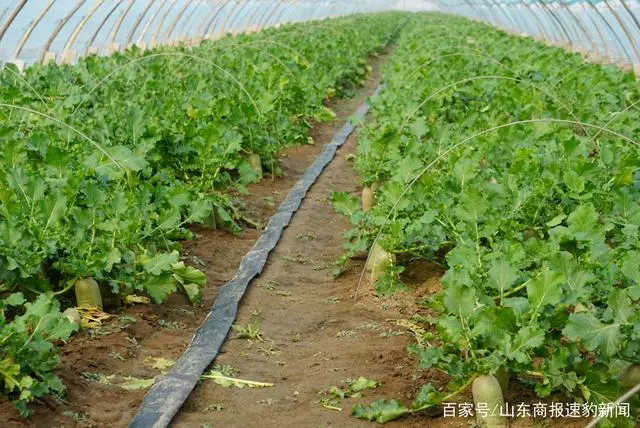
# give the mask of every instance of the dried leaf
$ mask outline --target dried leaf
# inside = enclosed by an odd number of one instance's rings
[[[111,315],[102,311],[96,307],[79,307],[76,308],[81,315],[81,326],[84,328],[96,329],[102,326],[103,322],[111,318]]]
[[[126,390],[136,390],[150,388],[148,387],[152,386],[155,380],[154,378],[148,379],[143,379],[132,377],[124,377],[124,381],[115,385]]]
[[[228,387],[233,386],[237,388],[243,388],[246,386],[253,388],[271,387],[275,384],[264,382],[260,382],[234,378],[222,375],[220,372],[212,370],[207,374],[202,375],[201,378],[206,379],[212,379],[216,383],[224,387]]]
[[[137,304],[135,303],[142,304],[148,304],[150,303],[150,299],[148,297],[135,295],[136,294],[132,294],[124,297],[124,302],[127,304]]]
[[[161,357],[145,357],[144,363],[157,370],[165,370],[171,367],[175,364],[175,361]]]

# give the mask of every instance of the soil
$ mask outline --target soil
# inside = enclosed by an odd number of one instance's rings
[[[395,322],[421,311],[417,303],[422,298],[439,290],[442,271],[437,264],[425,262],[409,263],[402,278],[410,290],[388,297],[379,297],[366,282],[359,288],[358,299],[353,300],[364,261],[353,260],[344,274],[334,279],[332,275],[333,262],[341,256],[345,233],[350,227],[347,219],[332,209],[330,198],[332,191],[345,191],[359,196],[360,184],[348,156],[354,153],[357,136],[355,132],[312,188],[273,252],[262,275],[252,282],[241,304],[236,325],[245,327],[253,322],[259,325],[259,334],[250,340],[233,331],[215,362],[217,369],[234,372],[233,376],[247,380],[273,383],[272,387],[258,388],[223,387],[210,380],[202,380],[173,421],[174,427],[331,427],[374,426],[349,415],[355,403],[369,403],[379,398],[396,399],[408,405],[424,383],[431,382],[439,386],[447,385],[448,375],[433,370],[419,371],[415,357],[407,354],[407,345],[415,341],[412,334]],[[21,420],[9,402],[0,402],[0,419],[2,427],[127,427],[142,401],[146,390],[129,391],[87,380],[83,373],[113,374],[148,379],[160,374],[143,361],[149,356],[175,360],[181,354],[214,301],[219,287],[232,278],[240,261],[259,236],[259,230],[247,229],[237,236],[221,230],[194,228],[198,236],[196,240],[184,243],[185,254],[203,263],[208,279],[202,307],[194,308],[180,295],[173,296],[163,305],[144,304],[127,308],[109,325],[114,332],[93,338],[86,332],[75,336],[61,351],[62,360],[57,371],[69,390],[64,402],[49,400],[33,403],[34,415],[28,420]],[[383,58],[373,59],[373,76],[354,98],[335,101],[331,106],[338,116],[334,122],[314,126],[311,133],[316,144],[292,148],[283,153],[281,164],[284,176],[250,186],[250,196],[242,197],[252,215],[264,220],[274,213],[282,199],[334,133],[377,86]],[[362,376],[380,382],[379,388],[362,391],[362,397],[335,400],[327,409],[328,390],[333,386],[344,388],[346,380]],[[389,427],[470,427],[473,419],[433,417],[419,415],[388,423]],[[506,396],[511,401],[533,400],[525,390]],[[542,420],[542,424],[526,420],[516,421],[515,426],[557,426]],[[458,401],[473,402],[468,392]],[[562,421],[563,426],[584,426],[580,421],[576,425]]]

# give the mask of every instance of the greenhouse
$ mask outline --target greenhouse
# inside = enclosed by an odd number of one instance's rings
[[[640,427],[640,4],[639,0],[531,1],[477,0],[3,0],[0,9],[0,427],[353,427],[381,424],[399,427]]]

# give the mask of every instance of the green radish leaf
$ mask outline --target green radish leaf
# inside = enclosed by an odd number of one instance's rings
[[[535,326],[525,326],[519,330],[514,343],[517,349],[525,350],[533,348],[540,346],[544,343],[544,332],[539,328]]]
[[[488,285],[498,290],[500,296],[513,285],[519,276],[518,270],[512,266],[505,260],[498,260],[491,263],[491,266],[488,272],[490,280]]]
[[[144,270],[149,273],[157,276],[172,269],[172,265],[179,261],[179,253],[176,251],[169,253],[161,253],[157,254],[144,264]]]
[[[58,377],[52,371],[60,360],[53,342],[66,340],[79,328],[60,313],[58,302],[49,294],[41,294],[32,302],[27,302],[21,293],[13,293],[0,302],[0,323],[3,327],[0,333],[0,340],[2,344],[2,356],[0,360],[0,380],[4,385],[5,393],[10,394],[20,413],[25,417],[30,413],[27,404],[35,399],[50,395],[61,396],[66,389]],[[6,319],[3,309],[5,305],[17,308],[19,315],[10,320]]]
[[[189,216],[183,221],[186,223],[201,223],[211,215],[212,210],[212,206],[209,200],[203,199],[191,202],[189,210]]]
[[[121,261],[122,256],[120,251],[118,248],[114,247],[108,252],[106,260],[105,265],[105,270],[109,273],[112,269],[114,264],[120,263]]]
[[[535,314],[536,313],[543,309],[545,305],[555,305],[560,303],[563,293],[562,284],[565,280],[565,277],[561,273],[547,270],[542,272],[542,274],[530,280],[526,287],[528,296],[529,303]]]
[[[333,386],[329,389],[329,394],[341,399],[345,399],[348,395],[349,394],[346,390]]]
[[[121,167],[133,171],[139,171],[146,167],[146,162],[143,156],[141,156],[133,152],[130,148],[123,146],[116,146],[109,149],[110,154]],[[104,166],[107,167],[108,164]]]
[[[378,382],[372,379],[368,379],[364,377],[360,377],[352,383],[348,384],[351,391],[356,392],[362,391],[368,389],[374,389],[379,386]]]
[[[6,298],[5,303],[10,306],[16,306],[24,304],[26,301],[22,293],[13,293]]]
[[[390,206],[396,206],[396,211],[401,211],[405,209],[411,205],[411,200],[405,194],[405,197],[401,197],[405,189],[404,180],[402,184],[396,182],[388,183],[384,186],[382,194],[387,201]]]
[[[423,409],[427,407],[439,404],[442,401],[443,397],[442,393],[435,388],[430,382],[429,384],[423,385],[420,391],[417,395],[412,405],[412,409]]]
[[[357,197],[353,196],[346,192],[333,192],[331,196],[331,201],[334,208],[337,212],[351,218],[356,212],[360,211],[361,208],[359,199]]]
[[[17,388],[21,390],[28,390],[28,387],[20,380],[21,366],[15,363],[12,358],[5,358],[2,360],[0,360],[0,370],[6,390],[10,392],[15,390]],[[28,378],[30,379],[32,378],[28,376],[24,376],[22,379]]]
[[[529,311],[529,302],[526,298],[522,297],[510,297],[502,300],[502,305],[506,307],[510,308],[517,314],[515,315],[521,316]]]
[[[67,206],[67,200],[66,196],[62,195],[55,198],[54,202],[52,199],[47,199],[43,200],[42,204],[43,206],[42,210],[45,214],[47,218],[45,225],[45,230],[53,227],[55,228],[58,224],[63,212]]]
[[[206,275],[201,271],[191,266],[185,265],[184,261],[180,261],[180,262],[172,264],[171,267],[174,273],[181,278],[184,283],[194,283],[203,287],[206,283]]]
[[[607,308],[603,315],[603,319],[611,320],[615,323],[622,324],[627,324],[631,318],[638,314],[632,304],[631,299],[629,298],[626,290],[618,289],[613,289],[609,295]]]
[[[156,303],[161,303],[171,294],[177,290],[177,282],[171,273],[163,273],[157,276],[155,275],[149,275],[146,279],[143,284],[144,289]]]
[[[238,172],[240,177],[239,182],[244,185],[246,185],[259,182],[262,177],[259,172],[254,169],[249,162],[244,162],[238,167]]]
[[[598,220],[598,215],[593,205],[591,204],[584,204],[586,205],[581,205],[577,208],[568,216],[567,221],[569,231],[578,241],[595,240],[598,238],[597,232],[597,228],[594,227]]]
[[[225,208],[219,205],[217,206],[216,207],[216,212],[222,221],[226,224],[231,224],[234,222],[232,217]]]
[[[576,172],[570,169],[571,170],[566,171],[564,175],[564,181],[570,191],[579,194],[583,192],[585,188],[585,179]]]
[[[410,126],[410,128],[415,136],[415,137],[419,139],[420,138],[427,134],[429,128],[428,128],[426,120],[423,118],[417,118]]]
[[[581,386],[586,399],[595,404],[604,403],[614,403],[622,393],[619,382],[612,379],[605,380],[599,373],[593,373],[593,372],[586,375],[585,380]]]
[[[352,415],[357,418],[380,423],[385,423],[399,418],[409,413],[409,409],[405,407],[396,400],[378,400],[370,405],[357,404],[352,411]]]
[[[463,318],[467,318],[473,315],[476,304],[476,290],[469,285],[470,278],[467,272],[463,270],[449,270],[442,279],[443,284],[445,284],[444,302],[447,309],[452,313]]]
[[[124,381],[116,384],[119,388],[127,390],[135,390],[144,389],[148,388],[152,386],[155,380],[154,378],[150,379],[142,379],[134,377],[123,377]]]
[[[480,335],[484,337],[488,345],[502,349],[508,346],[515,331],[517,325],[515,312],[511,309],[506,307],[495,307],[486,309],[480,313],[474,323],[475,324],[472,330],[473,335]]]
[[[623,339],[620,329],[620,324],[604,324],[596,317],[592,313],[584,312],[570,314],[568,323],[562,332],[571,340],[581,341],[589,351],[594,351],[598,348],[605,356],[612,356],[620,349]]]
[[[621,270],[624,275],[628,278],[635,282],[636,284],[640,284],[640,252],[632,251],[623,256],[622,268]]]
[[[561,224],[563,220],[567,218],[568,217],[564,214],[558,214],[560,215],[556,215],[554,218],[547,222],[545,224],[550,227],[554,227]]]
[[[180,225],[181,221],[181,215],[178,209],[171,209],[173,210],[163,212],[158,221],[157,229],[167,231],[176,229]]]

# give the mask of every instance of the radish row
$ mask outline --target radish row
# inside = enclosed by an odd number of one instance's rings
[[[633,75],[617,68],[586,63],[582,57],[526,38],[510,36],[483,24],[438,14],[423,14],[412,17],[383,73],[385,89],[372,100],[371,119],[360,133],[355,165],[366,189],[377,186],[374,207],[368,190],[363,195],[364,215],[351,216],[357,230],[349,232],[349,255],[370,246],[371,271],[401,272],[403,266],[424,258],[443,265],[442,291],[426,299],[420,319],[439,340],[428,347],[411,346],[423,369],[438,369],[451,375],[449,386],[426,384],[410,408],[384,400],[354,410],[355,416],[382,421],[455,400],[473,384],[474,399],[498,407],[508,395],[493,376],[505,375],[541,397],[580,403],[612,403],[634,383],[626,381],[640,363],[640,85]],[[630,417],[608,418],[601,426],[634,427],[635,409]],[[378,291],[404,287],[399,276],[383,275]],[[504,418],[483,418],[486,426],[505,426]],[[377,257],[382,252],[398,255],[397,265],[388,267],[390,257]]]

